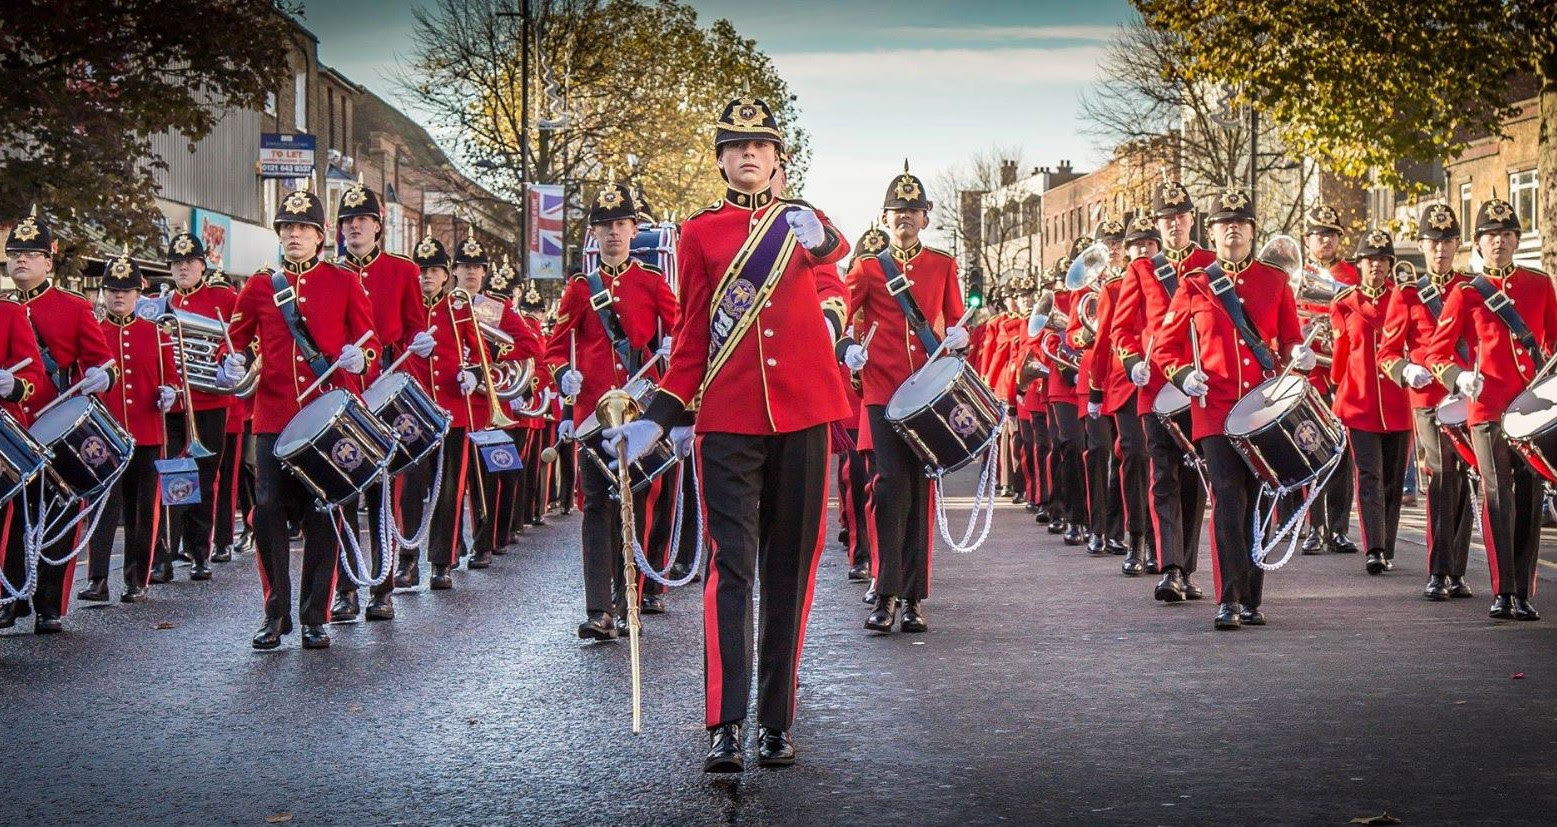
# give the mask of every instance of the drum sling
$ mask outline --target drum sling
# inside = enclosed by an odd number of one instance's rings
[[[1237,332],[1252,352],[1256,360],[1264,371],[1272,371],[1275,367],[1275,359],[1269,348],[1254,329],[1244,313],[1235,291],[1233,281],[1225,273],[1218,263],[1213,263],[1204,268],[1211,289],[1231,319]]]
[[[908,327],[915,335],[924,347],[927,354],[934,353],[941,344],[910,291],[912,282],[906,278],[889,248],[880,252],[877,257],[886,280],[886,288],[896,301],[903,314]]]
[[[590,291],[590,305],[595,311],[613,349],[622,363],[625,372],[630,375],[637,373],[642,364],[642,356],[631,344],[613,308],[613,297],[605,286],[597,268],[585,274],[585,278]]]
[[[295,289],[290,285],[282,271],[271,272],[271,282],[273,289],[273,299],[295,343],[304,359],[317,378],[324,375],[329,369],[330,361],[322,354],[309,333],[297,307],[297,297]]]
[[[1419,299],[1432,318],[1436,321],[1441,317],[1443,307],[1442,292],[1431,280],[1427,273],[1417,276],[1415,283]],[[1461,358],[1468,361],[1471,357],[1468,346],[1462,339],[1457,345],[1456,349]]]
[[[1159,252],[1150,259],[1154,275],[1165,290],[1170,299],[1177,291],[1177,271],[1164,252]]]
[[[1491,284],[1484,274],[1479,274],[1471,281],[1471,285],[1480,294],[1487,308],[1497,315],[1517,341],[1534,357],[1536,366],[1544,364],[1547,357],[1507,294]]]

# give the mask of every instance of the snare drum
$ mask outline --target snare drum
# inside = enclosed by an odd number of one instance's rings
[[[451,424],[450,414],[439,406],[419,383],[407,373],[396,371],[379,377],[363,394],[363,401],[372,413],[397,437],[397,445],[388,466],[391,475],[397,475],[429,455],[447,434]]]
[[[1548,376],[1528,387],[1513,400],[1505,411],[1502,422],[1503,431],[1512,446],[1520,453],[1536,472],[1548,481],[1557,482],[1557,376]]]
[[[642,493],[657,479],[672,468],[679,460],[674,445],[666,434],[661,436],[647,453],[629,466],[629,476],[633,494]],[[602,436],[603,429],[595,414],[591,413],[576,429],[576,442],[610,482],[610,496],[617,497],[619,493],[616,486],[617,472],[609,468],[610,456],[604,452]]]
[[[973,369],[960,358],[942,357],[921,367],[893,394],[886,407],[885,419],[922,460],[926,477],[937,478],[960,469],[978,457],[996,437],[1004,417],[1004,406]]]
[[[1160,389],[1153,403],[1153,413],[1162,424],[1177,445],[1184,451],[1187,459],[1199,459],[1199,453],[1190,436],[1193,432],[1190,398],[1175,386],[1169,382]]]
[[[1478,468],[1472,445],[1468,423],[1468,401],[1459,395],[1450,395],[1443,398],[1436,407],[1434,417],[1440,431],[1450,442],[1464,463],[1470,468]]]
[[[101,402],[90,396],[74,396],[59,403],[42,414],[31,426],[30,433],[36,442],[48,447],[52,454],[45,476],[45,498],[68,504],[91,499],[112,485],[127,465],[135,448],[133,438],[113,417]]]
[[[1304,375],[1290,375],[1264,381],[1242,398],[1231,410],[1224,424],[1224,432],[1256,477],[1271,487],[1296,488],[1314,480],[1346,446],[1343,426]]]
[[[395,434],[356,397],[344,389],[334,389],[326,392],[298,412],[277,437],[273,455],[309,489],[324,507],[339,505],[355,497],[378,477],[389,464],[399,444]]]
[[[49,456],[49,451],[24,428],[7,412],[0,410],[0,504],[4,504],[14,497],[44,469]]]

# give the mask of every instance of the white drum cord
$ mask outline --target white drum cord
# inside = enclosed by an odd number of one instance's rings
[[[1269,544],[1265,543],[1267,526],[1276,517],[1282,497],[1294,491],[1300,490],[1303,486],[1273,488],[1267,483],[1262,483],[1256,497],[1253,521],[1252,561],[1264,571],[1274,571],[1286,565],[1294,554],[1298,545],[1299,532],[1296,528],[1318,498],[1340,464],[1348,446],[1348,433],[1342,428],[1340,443],[1334,455],[1320,470],[1314,481],[1308,483],[1309,491],[1299,509],[1271,536]],[[1282,557],[1275,563],[1266,562],[1267,557],[1285,538],[1289,538],[1287,547]],[[1270,499],[1269,513],[1264,513],[1264,500]]]
[[[338,505],[329,508],[328,513],[331,524],[337,538],[341,565],[349,580],[357,587],[374,587],[382,584],[392,571],[392,561],[396,548],[394,543],[389,542],[391,529],[389,525],[392,521],[392,493],[388,471],[381,470],[379,476],[381,491],[379,512],[376,526],[370,524],[370,531],[376,530],[381,538],[379,560],[380,574],[373,578],[358,573],[368,571],[370,563],[365,558],[356,535],[355,525],[342,532],[342,525],[345,521],[344,509]]]
[[[994,439],[986,451],[985,462],[976,486],[971,511],[960,542],[952,537],[949,530],[943,493],[943,478],[940,474],[933,478],[933,494],[935,501],[937,526],[943,539],[952,551],[961,554],[973,552],[985,542],[992,528],[995,499],[995,471],[997,467],[1000,440]]]
[[[401,533],[402,527],[392,518],[389,524],[397,547],[402,550],[411,550],[420,549],[426,541],[436,504],[440,495],[443,477],[444,440],[440,440],[435,458],[433,482],[428,495],[424,498],[420,524],[415,535],[408,539]]]
[[[664,572],[657,571],[648,561],[643,547],[634,533],[633,549],[635,560],[640,572],[653,581],[669,588],[681,587],[691,582],[701,572],[705,545],[705,531],[701,483],[697,470],[697,463],[690,456],[683,459],[679,465],[677,479],[677,496],[671,534],[668,544],[670,563]],[[692,509],[695,513],[696,543],[693,562],[687,574],[679,579],[671,579],[666,575],[675,562],[675,550],[679,548],[686,508],[684,488],[681,484],[681,476],[689,467],[694,491]]]
[[[0,607],[19,600],[29,600],[37,590],[38,562],[41,546],[41,532],[35,527],[44,525],[45,514],[41,494],[42,485],[40,481],[40,499],[36,515],[29,509],[26,483],[22,487],[18,495],[23,516],[23,543],[25,574],[24,583],[19,587],[13,586],[0,570],[0,588],[4,593],[0,595]]]

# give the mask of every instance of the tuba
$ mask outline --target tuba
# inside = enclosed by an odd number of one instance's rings
[[[1327,369],[1331,366],[1333,353],[1333,335],[1329,314],[1330,304],[1342,287],[1333,278],[1328,268],[1323,268],[1310,261],[1305,263],[1301,246],[1292,236],[1278,235],[1268,241],[1256,256],[1258,260],[1287,272],[1290,287],[1293,291],[1304,336],[1317,329],[1311,345],[1316,355],[1318,367]]]
[[[492,361],[487,372],[497,398],[505,403],[521,396],[531,388],[531,381],[534,376],[534,359],[526,359],[518,361]],[[501,323],[506,303],[478,293],[471,296],[472,315],[476,320],[480,334],[487,343],[502,352],[513,347],[514,341],[511,335],[501,329]]]
[[[193,389],[204,393],[248,397],[255,390],[259,376],[257,361],[250,365],[243,378],[233,386],[223,386],[215,380],[219,362],[218,354],[228,336],[227,323],[185,310],[169,309],[164,301],[161,314],[156,317],[156,323],[169,334],[169,343],[164,345],[172,348],[178,371],[185,376]]]
[[[1052,364],[1057,365],[1062,369],[1079,370],[1080,354],[1067,346],[1064,342],[1061,334],[1052,330],[1045,330],[1039,341],[1039,348]]]
[[[1073,311],[1082,327],[1091,338],[1095,338],[1097,333],[1097,315],[1100,298],[1099,293],[1094,290],[1089,290],[1080,296],[1074,304]]]
[[[1083,289],[1093,284],[1107,267],[1110,259],[1110,251],[1106,245],[1100,242],[1087,248],[1072,261],[1065,275],[1065,285],[1068,290],[1075,291]]]

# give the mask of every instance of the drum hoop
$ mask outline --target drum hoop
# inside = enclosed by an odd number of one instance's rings
[[[922,366],[900,385],[889,399],[884,411],[884,417],[889,421],[905,421],[923,412],[945,397],[966,373],[972,371],[966,363],[959,360],[953,360],[949,357],[943,357]],[[905,412],[894,412],[897,397],[913,383],[914,378],[933,366],[939,367],[944,359],[959,364],[959,368],[951,374],[937,392],[916,407]]]
[[[310,445],[313,439],[323,432],[323,427],[311,431],[306,438],[300,440],[294,435],[292,439],[297,445],[288,444],[287,436],[302,415],[315,406],[332,399],[336,404],[326,422],[334,422],[339,414],[349,405],[353,395],[343,389],[337,388],[327,391],[319,397],[301,408],[292,418],[277,436],[277,441],[273,451],[278,458],[295,456],[298,450],[304,445]]]
[[[77,429],[88,419],[93,409],[93,404],[96,400],[91,397],[76,396],[59,403],[39,417],[28,430],[29,434],[45,422],[52,422],[56,419],[65,419],[67,412],[76,407],[81,409],[67,420],[68,425],[50,439],[44,439],[36,434],[32,437],[41,444],[51,445]]]
[[[1260,435],[1279,425],[1286,417],[1290,413],[1307,402],[1313,401],[1310,396],[1317,396],[1317,391],[1303,379],[1297,378],[1301,384],[1302,390],[1290,407],[1275,418],[1258,429],[1236,433],[1229,429],[1224,420],[1224,434],[1231,439],[1251,439]],[[1261,383],[1244,396],[1239,402],[1257,393],[1262,393],[1261,389],[1275,379],[1271,379]],[[1328,408],[1321,404],[1317,404],[1313,407],[1329,412]],[[1236,402],[1234,408],[1228,415],[1229,420],[1238,407]]]
[[[1509,431],[1508,422],[1510,415],[1521,418],[1534,418],[1535,414],[1520,413],[1515,409],[1521,400],[1528,397],[1539,402],[1546,402],[1543,398],[1535,393],[1536,388],[1557,380],[1557,375],[1545,377],[1522,390],[1509,404],[1500,422],[1506,437],[1511,440],[1530,440],[1536,438],[1557,426],[1557,408],[1548,408],[1545,412],[1552,414],[1539,427],[1529,431],[1516,434]]]

